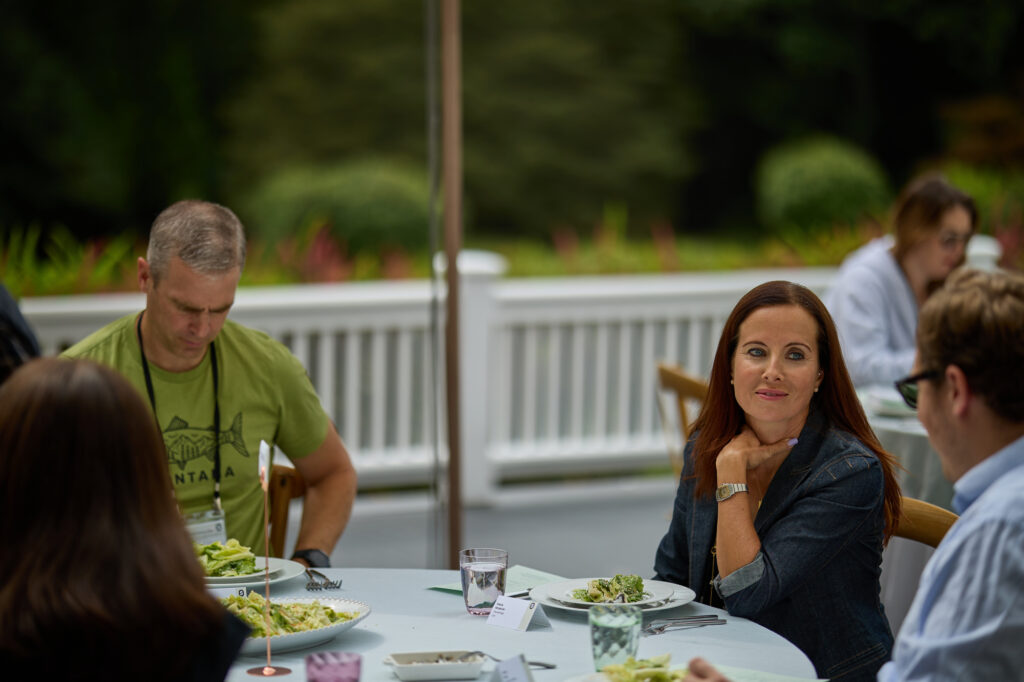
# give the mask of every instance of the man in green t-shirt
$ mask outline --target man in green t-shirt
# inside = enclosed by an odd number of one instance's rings
[[[316,566],[329,566],[328,557],[348,522],[356,491],[357,475],[337,431],[325,413],[301,363],[285,347],[265,334],[227,320],[245,260],[244,228],[231,210],[213,203],[192,200],[178,202],[161,212],[152,225],[146,258],[138,258],[138,282],[146,297],[146,309],[111,323],[67,350],[64,356],[89,358],[120,370],[149,401],[163,435],[176,497],[195,538],[221,533],[263,553],[263,496],[257,462],[261,440],[282,449],[308,484],[294,559]]]

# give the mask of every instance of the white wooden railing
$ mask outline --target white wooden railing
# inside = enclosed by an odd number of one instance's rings
[[[460,255],[463,490],[466,503],[485,503],[496,487],[518,479],[559,476],[586,476],[608,471],[634,471],[666,463],[666,435],[678,430],[659,425],[655,365],[661,359],[681,364],[697,375],[706,375],[723,322],[738,298],[756,284],[772,279],[791,279],[823,293],[835,269],[747,270],[721,273],[503,280],[504,264],[495,254],[464,252]],[[230,316],[236,321],[263,330],[286,344],[304,365],[353,456],[363,488],[424,483],[433,469],[435,424],[445,424],[443,392],[434,388],[430,323],[431,289],[429,281],[240,288]],[[145,300],[138,294],[29,298],[20,303],[46,354],[55,353],[108,322],[141,309]],[[436,366],[436,377],[444,378],[443,366]],[[438,448],[444,462],[446,444]]]

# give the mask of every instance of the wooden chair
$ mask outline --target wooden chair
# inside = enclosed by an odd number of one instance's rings
[[[659,362],[658,367],[659,386],[665,390],[670,390],[675,393],[679,422],[682,432],[682,441],[684,446],[691,433],[693,424],[689,416],[687,405],[687,401],[697,401],[701,403],[706,399],[708,387],[706,382],[688,374],[680,367]],[[682,446],[678,451],[670,448],[669,455],[676,477],[680,475],[683,465]]]
[[[895,536],[910,539],[934,547],[938,545],[948,530],[959,517],[955,513],[915,498],[902,497],[902,517]]]
[[[306,484],[301,474],[293,467],[281,465],[273,465],[268,489],[270,532],[270,554],[275,557],[282,557],[288,522],[290,501],[294,498],[303,496],[306,489]]]

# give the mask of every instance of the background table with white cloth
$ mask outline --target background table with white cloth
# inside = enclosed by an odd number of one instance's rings
[[[373,609],[367,619],[316,648],[273,655],[273,664],[290,667],[292,674],[274,679],[306,680],[304,657],[314,651],[344,651],[362,654],[362,681],[367,682],[393,682],[398,679],[383,661],[391,653],[434,651],[480,650],[504,660],[522,653],[527,659],[555,663],[558,669],[531,671],[536,682],[558,682],[593,672],[587,610],[570,611],[546,607],[551,627],[518,631],[487,624],[487,617],[468,615],[461,595],[437,591],[429,588],[459,581],[458,571],[414,569],[325,569],[330,578],[344,580],[341,589],[311,593],[306,591],[304,576],[271,585],[271,598],[320,596],[361,601]],[[799,649],[780,636],[746,619],[734,617],[708,606],[693,603],[645,615],[645,623],[653,617],[717,613],[728,621],[725,625],[668,632],[640,639],[638,657],[671,653],[673,667],[685,666],[693,656],[701,656],[714,663],[812,679],[816,677],[812,664]],[[266,658],[243,655],[237,659],[227,679],[235,682],[255,679],[245,671],[264,663]],[[479,680],[488,680],[494,664],[487,663]]]
[[[861,395],[870,424],[884,449],[894,455],[903,468],[897,475],[904,496],[916,498],[950,510],[953,494],[952,485],[943,475],[939,458],[929,442],[926,431],[912,410],[903,406],[902,410],[889,401],[880,401],[876,398],[882,390],[873,386],[873,395]],[[881,585],[881,598],[894,633],[898,633],[915,594],[924,567],[934,550],[926,545],[902,538],[893,538],[884,552]],[[899,400],[894,388],[887,388],[891,400]]]

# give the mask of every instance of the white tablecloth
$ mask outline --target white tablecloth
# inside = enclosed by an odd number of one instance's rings
[[[920,499],[951,510],[952,486],[943,475],[939,458],[927,438],[927,433],[916,417],[888,417],[869,414],[869,421],[882,446],[896,457],[904,469],[898,475],[903,495]],[[893,538],[884,552],[881,585],[881,598],[894,634],[898,633],[916,592],[923,569],[934,550],[926,545],[901,538]]]
[[[271,597],[322,595],[326,597],[349,598],[369,604],[373,613],[352,629],[315,649],[275,654],[273,662],[291,668],[293,673],[278,680],[305,680],[304,657],[313,651],[347,651],[362,654],[362,682],[397,682],[391,668],[382,663],[388,653],[445,650],[481,650],[505,660],[523,652],[527,658],[557,664],[556,670],[533,670],[535,682],[558,682],[593,671],[586,611],[570,612],[554,608],[544,609],[552,624],[549,629],[530,629],[524,632],[486,625],[486,617],[468,615],[460,595],[433,590],[427,588],[459,581],[458,571],[409,569],[326,569],[331,579],[343,578],[342,589],[315,593],[304,591],[305,576],[271,586]],[[752,622],[700,604],[693,604],[657,612],[659,616],[716,612],[728,620],[726,625],[676,631],[640,639],[639,657],[671,653],[673,667],[684,665],[697,654],[715,663],[813,679],[816,673],[806,656],[787,640]],[[238,682],[255,679],[245,671],[262,664],[266,658],[239,656],[227,679]],[[480,680],[486,680],[492,668],[488,663]]]

